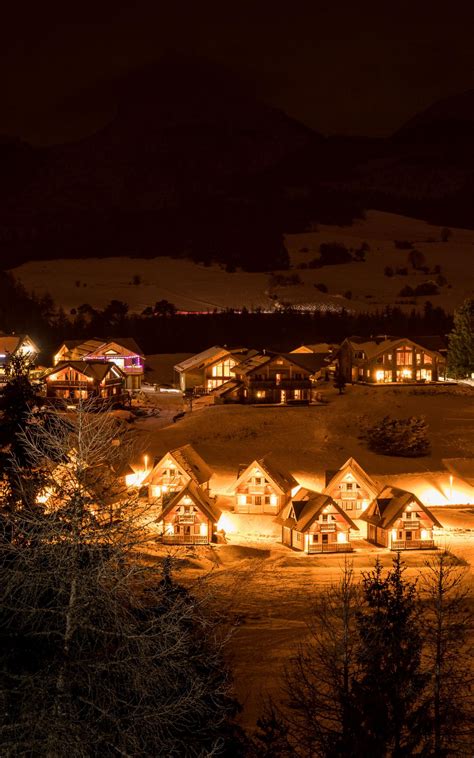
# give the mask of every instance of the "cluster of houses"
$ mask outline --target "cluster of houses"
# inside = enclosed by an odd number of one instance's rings
[[[351,457],[336,472],[326,472],[326,484],[322,492],[312,491],[301,486],[290,473],[281,471],[267,457],[239,467],[231,491],[232,501],[231,510],[237,514],[247,514],[249,522],[253,513],[263,516],[281,526],[281,541],[285,546],[308,553],[352,552],[352,535],[366,531],[361,536],[372,543],[393,550],[434,548],[433,527],[442,527],[435,516],[415,494],[389,485],[381,486]],[[210,482],[213,471],[190,444],[168,451],[148,472],[140,484],[140,496],[149,502],[160,540],[171,545],[202,545],[217,541],[221,535],[219,525],[222,513],[218,498],[211,495]]]
[[[175,365],[175,384],[182,392],[208,396],[212,402],[260,403],[289,405],[310,403],[317,398],[319,383],[337,374],[342,382],[379,384],[440,382],[446,380],[446,341],[440,337],[397,338],[384,335],[370,340],[357,337],[346,338],[341,344],[318,343],[313,345],[303,345],[287,353],[215,346],[190,357]],[[134,391],[139,390],[146,378],[144,353],[134,339],[117,337],[110,339],[67,340],[60,345],[53,358],[53,366],[42,372],[47,399],[60,405],[76,404],[81,400],[96,399],[104,404],[121,403]],[[20,353],[27,354],[34,361],[40,350],[27,335],[0,335],[0,382],[10,356]]]
[[[370,340],[354,337],[347,338],[340,344],[319,343],[312,345],[303,345],[288,353],[248,350],[243,348],[229,349],[218,346],[212,347],[175,365],[175,381],[181,390],[209,394],[218,402],[230,402],[288,404],[308,403],[315,399],[318,389],[318,383],[337,374],[343,382],[378,384],[439,382],[446,379],[447,344],[442,337],[419,337],[416,341],[406,338],[395,338],[384,335]]]

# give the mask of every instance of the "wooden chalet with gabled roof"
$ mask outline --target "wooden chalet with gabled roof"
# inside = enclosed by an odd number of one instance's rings
[[[337,552],[351,552],[352,548],[350,536],[351,530],[358,531],[358,527],[347,514],[330,495],[305,489],[301,489],[285,510],[285,515],[278,520],[282,526],[282,543],[294,549],[301,550],[309,554],[314,553]]]
[[[288,404],[308,404],[312,400],[317,380],[328,366],[325,354],[321,353],[298,353],[280,354],[262,352],[248,358],[233,368],[233,373],[240,386],[234,393],[242,402],[255,403]]]
[[[183,393],[188,390],[207,392],[212,392],[233,377],[232,369],[250,353],[252,354],[256,351],[249,351],[245,348],[239,347],[231,349],[219,346],[213,346],[182,361],[174,366],[176,382]]]
[[[45,375],[46,387],[46,396],[51,402],[61,405],[77,404],[81,401],[95,401],[99,405],[120,404],[124,399],[124,388],[125,378],[121,369],[113,363],[105,363],[94,361],[77,360],[79,361],[67,361],[60,363]]]
[[[53,358],[54,366],[63,361],[78,360],[97,361],[114,363],[122,370],[125,376],[125,385],[128,390],[139,389],[144,375],[144,354],[134,339],[129,337],[117,337],[109,340],[94,338],[85,341],[77,340],[68,340],[62,343]]]
[[[387,485],[382,490],[372,502],[360,518],[367,523],[367,539],[375,544],[394,550],[417,549],[431,549],[435,547],[433,536],[433,527],[442,527],[440,523],[427,507],[411,492]]]
[[[354,458],[350,457],[337,471],[326,471],[326,484],[323,491],[332,497],[335,501],[345,512],[349,512],[352,517],[357,518],[368,506],[379,492],[379,485],[371,478]]]
[[[346,382],[361,382],[374,384],[443,381],[446,375],[446,346],[444,338],[434,336],[418,337],[414,339],[385,336],[369,339],[353,336],[344,340],[336,355],[340,373]]]
[[[281,471],[265,458],[261,458],[239,468],[237,480],[234,486],[233,491],[235,498],[235,512],[251,514],[266,514],[277,515],[290,499],[293,492],[299,487],[298,483],[290,473]]]
[[[10,360],[13,356],[20,355],[27,356],[34,363],[39,353],[39,348],[29,336],[25,334],[15,335],[16,334],[7,335],[0,331],[0,382],[5,382],[5,369]]]
[[[189,481],[183,489],[168,496],[163,502],[161,512],[157,520],[163,543],[178,545],[205,545],[216,540],[217,523],[221,514],[213,499],[193,481]]]
[[[189,443],[167,453],[155,464],[142,483],[142,487],[147,487],[149,499],[155,501],[159,500],[171,493],[179,492],[191,482],[201,490],[208,492],[209,488],[209,482],[213,473],[211,469],[197,452]]]

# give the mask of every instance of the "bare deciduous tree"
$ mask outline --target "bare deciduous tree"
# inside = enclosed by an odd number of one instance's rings
[[[425,562],[425,569],[421,574],[421,589],[424,600],[424,618],[425,652],[427,667],[431,675],[430,683],[433,727],[432,734],[432,755],[438,758],[445,756],[468,755],[473,742],[473,700],[472,641],[473,617],[470,605],[470,589],[466,581],[467,569],[459,566],[450,553],[445,551]]]
[[[154,517],[147,504],[117,485],[117,472],[127,456],[127,445],[110,415],[93,413],[91,407],[81,406],[73,418],[54,413],[45,420],[26,425],[22,438],[31,469],[40,468],[47,472],[46,483],[37,503],[19,498],[15,508],[0,509],[0,752],[4,755],[86,756],[95,755],[217,756],[231,749],[239,756],[239,738],[231,718],[237,709],[222,656],[222,641],[218,621],[207,613],[205,592],[196,597],[174,583],[168,559],[163,566],[146,560],[147,526]]]

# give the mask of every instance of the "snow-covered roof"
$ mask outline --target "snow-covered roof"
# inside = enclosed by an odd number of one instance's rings
[[[213,472],[207,464],[197,452],[189,443],[185,445],[174,449],[165,454],[158,462],[149,473],[143,482],[144,485],[152,483],[154,479],[154,472],[158,470],[167,458],[172,458],[180,470],[199,486],[209,481]]]
[[[441,524],[431,512],[414,493],[391,486],[387,484],[372,502],[360,517],[363,520],[385,529],[389,529],[411,503],[415,503],[417,508],[425,513],[435,526],[441,527]]]
[[[218,522],[221,512],[217,507],[214,500],[209,497],[207,493],[197,486],[194,482],[190,481],[183,489],[173,495],[164,503],[161,514],[162,519],[175,507],[176,507],[185,496],[189,497],[198,509],[214,523]]]
[[[332,497],[324,493],[320,493],[305,489],[299,491],[297,497],[293,500],[288,509],[288,516],[282,521],[283,525],[288,526],[300,532],[306,531],[319,516],[322,511],[328,506],[330,506],[339,513],[350,527],[357,531],[359,530],[357,526],[343,509],[334,501]]]

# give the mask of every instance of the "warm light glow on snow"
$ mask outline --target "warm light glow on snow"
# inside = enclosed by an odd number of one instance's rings
[[[237,526],[233,519],[231,514],[227,512],[223,512],[218,520],[217,527],[218,531],[222,530],[227,534],[234,534],[238,532]]]

